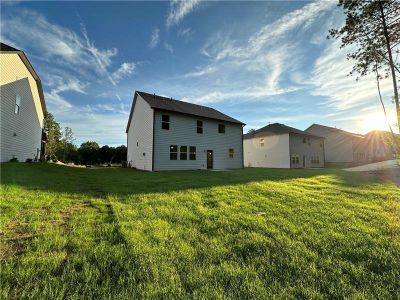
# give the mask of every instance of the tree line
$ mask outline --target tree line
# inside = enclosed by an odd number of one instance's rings
[[[87,165],[100,164],[120,164],[126,161],[127,149],[125,145],[114,147],[106,145],[100,147],[96,141],[89,141],[82,143],[78,148],[74,143],[75,139],[72,129],[69,127],[62,128],[51,113],[47,113],[45,121],[45,130],[47,134],[46,161],[60,161],[64,163],[70,163]]]

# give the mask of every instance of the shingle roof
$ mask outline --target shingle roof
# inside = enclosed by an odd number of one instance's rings
[[[338,132],[349,136],[362,138],[363,136],[363,135],[350,132],[340,129],[333,127],[328,126],[314,123],[305,130],[306,131],[307,131],[312,127],[319,127],[327,130],[332,131]]]
[[[24,52],[20,50],[6,44],[0,42],[0,52],[15,52],[20,58],[35,80],[37,85],[41,106],[44,115],[45,114],[47,113],[46,105],[42,86],[41,81],[39,77],[28,59]]]
[[[302,135],[311,136],[322,138],[322,137],[312,134],[309,133],[301,130],[278,123],[273,123],[249,133],[246,134],[242,137],[245,139],[252,138],[258,136],[274,135],[290,133],[298,134]]]
[[[20,50],[6,44],[0,42],[0,51],[5,52],[16,52],[20,51]]]
[[[157,109],[161,110],[174,112],[202,117],[234,123],[245,125],[245,124],[238,120],[228,116],[212,108],[204,106],[198,105],[183,101],[176,100],[171,98],[168,98],[161,96],[140,91],[135,91],[135,95],[134,102],[139,94],[153,109]],[[134,105],[132,107],[128,122],[126,131],[128,131],[133,113],[133,109]]]

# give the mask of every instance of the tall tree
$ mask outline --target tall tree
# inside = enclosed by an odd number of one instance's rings
[[[81,144],[81,145],[78,150],[79,155],[82,163],[85,164],[96,164],[98,161],[99,150],[99,146],[96,142],[92,141],[88,141],[86,142]]]
[[[344,26],[339,29],[330,29],[329,36],[333,38],[341,38],[341,48],[352,45],[356,49],[347,55],[348,59],[355,61],[351,74],[356,73],[361,76],[365,76],[371,73],[376,74],[379,78],[379,73],[385,77],[392,76],[393,92],[397,115],[397,125],[400,129],[400,112],[399,95],[396,76],[400,76],[400,65],[395,59],[393,54],[399,54],[400,34],[400,2],[397,0],[374,0],[370,1],[360,0],[339,0],[338,6],[342,7],[346,15],[346,20]]]
[[[75,149],[75,145],[74,147],[73,143],[75,140],[72,129],[69,127],[65,127],[62,133],[61,144],[60,142],[60,147],[62,151],[62,161],[65,162],[69,151],[74,151]]]
[[[45,131],[47,131],[48,138],[46,147],[47,157],[51,159],[55,158],[56,153],[59,147],[61,138],[62,137],[61,128],[58,122],[56,122],[54,117],[51,113],[47,113],[45,117]]]

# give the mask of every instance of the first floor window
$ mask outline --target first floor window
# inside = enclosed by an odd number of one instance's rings
[[[225,125],[223,124],[219,124],[218,127],[218,132],[221,133],[225,133]]]
[[[234,149],[230,148],[229,151],[229,158],[233,158],[234,156]]]
[[[168,115],[162,115],[162,129],[169,130],[170,126],[170,116]]]
[[[177,158],[178,146],[176,145],[170,145],[170,160],[177,160]]]
[[[180,160],[187,160],[187,146],[180,146]]]
[[[261,139],[260,140],[260,147],[264,147],[265,143],[263,138]]]
[[[292,155],[292,164],[295,165],[299,164],[300,163],[299,156],[300,155]]]
[[[21,102],[21,97],[18,95],[16,95],[15,108],[15,114],[19,114],[20,110]]]
[[[190,147],[189,151],[190,149],[189,159],[192,160],[196,160],[196,147],[194,146],[190,146]]]

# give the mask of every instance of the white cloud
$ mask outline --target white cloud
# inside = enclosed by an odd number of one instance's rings
[[[299,89],[303,86],[295,81],[283,80],[284,75],[290,80],[292,74],[298,71],[302,66],[302,59],[307,55],[301,47],[296,35],[300,31],[305,31],[310,28],[310,24],[323,17],[325,13],[335,6],[334,2],[321,1],[307,4],[300,8],[288,13],[270,24],[262,26],[244,42],[232,39],[232,34],[225,32],[217,32],[208,39],[200,51],[208,62],[206,65],[200,66],[182,76],[186,78],[197,77],[206,87],[203,92],[199,89],[190,98],[203,103],[225,101],[230,99],[243,97],[247,101],[266,101],[262,98],[289,93]],[[298,80],[300,75],[295,76]],[[230,84],[235,81],[235,85]]]
[[[191,28],[182,28],[180,29],[179,29],[177,33],[178,37],[180,37],[184,39],[186,41],[187,41],[192,38],[193,32]]]
[[[153,30],[149,44],[150,49],[151,48],[154,48],[158,45],[159,41],[159,29],[157,28]]]
[[[172,0],[170,3],[170,7],[166,22],[166,26],[169,27],[179,24],[184,17],[190,13],[199,5],[201,1],[199,0],[187,0],[183,1],[179,0]]]
[[[129,63],[125,62],[121,64],[121,66],[114,72],[113,72],[111,76],[114,82],[117,82],[121,80],[124,76],[131,75],[134,71],[136,66],[135,63]]]
[[[174,51],[174,49],[172,45],[166,42],[164,44],[164,48],[171,53],[175,52]]]

